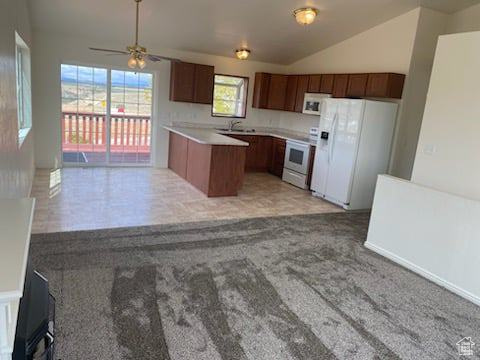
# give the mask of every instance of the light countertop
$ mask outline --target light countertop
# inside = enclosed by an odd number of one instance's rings
[[[170,126],[164,126],[165,129],[183,136],[191,140],[201,144],[212,145],[219,145],[242,146],[249,146],[249,143],[239,140],[223,135],[219,134],[215,129],[203,128],[184,127]]]
[[[33,218],[34,198],[25,198],[23,199],[0,199],[0,296],[0,300],[18,298],[22,296],[27,259],[30,240],[31,223]]]
[[[232,131],[220,130],[213,128],[182,126],[164,126],[165,129],[186,137],[201,144],[218,145],[227,145],[248,146],[248,143],[243,141],[232,138],[226,135],[268,136],[270,136],[287,140],[291,140],[308,145],[316,146],[316,141],[309,139],[307,135],[302,135],[284,130],[280,129],[258,129],[254,131]]]
[[[0,310],[3,314],[0,319],[0,358],[10,358],[10,355],[13,351],[20,299],[23,295],[24,284],[30,240],[31,227],[35,200],[32,198],[25,198],[21,199],[0,199]]]
[[[287,140],[290,140],[310,145],[316,146],[316,141],[309,139],[307,135],[300,135],[280,129],[259,129],[253,132],[247,131],[230,131],[216,130],[218,134],[223,134],[227,135],[230,134],[241,135],[266,136],[270,136]]]

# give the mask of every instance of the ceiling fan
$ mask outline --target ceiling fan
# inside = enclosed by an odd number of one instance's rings
[[[167,57],[159,55],[155,55],[147,53],[147,49],[143,47],[138,44],[139,13],[139,3],[143,0],[134,0],[136,4],[136,25],[135,40],[135,44],[131,46],[127,46],[126,51],[97,48],[89,47],[90,50],[105,52],[109,53],[111,55],[129,55],[128,66],[133,69],[137,68],[142,69],[146,66],[146,59],[155,62],[165,60],[177,62],[180,62],[181,60],[174,58]]]

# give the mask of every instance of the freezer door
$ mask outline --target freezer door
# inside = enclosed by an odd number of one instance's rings
[[[312,182],[310,188],[321,196],[325,195],[327,184],[328,170],[329,166],[328,151],[331,138],[332,127],[336,117],[339,100],[337,99],[326,99],[322,106],[322,113],[320,116],[320,122],[318,126],[318,133],[317,148],[315,152],[315,160],[313,167]],[[326,136],[328,138],[322,138],[322,136]]]
[[[334,121],[331,141],[328,152],[329,156],[329,169],[326,187],[326,196],[340,203],[348,204],[350,199],[351,189],[360,135],[365,104],[365,100],[353,100],[343,99],[338,103],[336,121]]]

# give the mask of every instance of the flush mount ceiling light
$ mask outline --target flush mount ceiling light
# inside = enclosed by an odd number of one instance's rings
[[[315,19],[318,13],[318,9],[309,7],[305,7],[307,8],[302,8],[296,9],[293,13],[294,16],[297,22],[298,23],[302,25],[308,25],[312,23]]]
[[[239,49],[235,50],[236,55],[238,59],[242,60],[246,60],[250,54],[251,51],[249,49],[243,48],[241,49]]]

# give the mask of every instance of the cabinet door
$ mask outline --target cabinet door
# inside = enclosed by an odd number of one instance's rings
[[[349,97],[360,97],[365,96],[366,89],[368,77],[368,74],[350,74],[349,77],[347,93],[348,98]]]
[[[248,171],[257,171],[257,162],[258,164],[257,156],[259,149],[257,138],[256,136],[244,136],[244,141],[248,142],[250,144],[249,145],[246,152],[246,159],[245,170]]]
[[[182,62],[172,62],[171,65],[170,88],[170,101],[193,102],[194,100],[194,86],[195,68],[195,64]]]
[[[268,171],[269,165],[271,162],[271,148],[272,146],[271,137],[267,136],[251,135],[253,136],[248,136],[246,141],[248,141],[250,145],[247,150],[246,163],[246,171],[253,172],[264,172]]]
[[[289,75],[288,78],[287,88],[286,91],[285,106],[284,110],[289,111],[295,111],[296,96],[297,92],[298,76],[294,75]]]
[[[403,90],[405,75],[401,74],[387,73],[373,73],[368,75],[368,79],[366,89],[366,96],[374,97],[401,98]]]
[[[257,136],[249,135],[242,135],[232,134],[227,136],[249,143],[249,145],[246,150],[245,171],[255,171],[256,165],[257,163],[256,154],[258,151],[258,145]]]
[[[347,96],[347,91],[349,75],[347,74],[336,74],[335,76],[334,74],[334,79],[332,97],[337,98],[343,98]]]
[[[276,74],[271,74],[268,95],[268,108],[276,110],[283,110],[285,106],[285,102],[286,92],[288,80],[288,76],[284,75]]]
[[[309,78],[308,92],[311,93],[318,93],[320,92],[321,84],[321,75],[310,75]]]
[[[187,174],[187,160],[188,142],[187,138],[173,132],[169,132],[169,143],[168,164],[168,168],[172,170],[177,174],[186,180]]]
[[[282,177],[283,173],[284,162],[286,146],[286,142],[284,139],[272,138],[272,151],[271,164],[269,170],[270,173],[279,177]]]
[[[308,75],[300,75],[298,77],[297,90],[295,106],[295,112],[299,112],[300,114],[303,110],[303,108],[305,93],[308,91],[309,77]]]
[[[320,89],[319,93],[332,94],[333,90],[334,79],[334,75],[332,74],[322,74],[321,76]]]
[[[314,162],[316,150],[316,146],[310,146],[309,161],[307,176],[307,181],[308,189],[310,189],[311,181],[313,173]]]
[[[196,64],[195,67],[194,95],[194,102],[198,103],[207,104],[212,104],[213,102],[214,73],[214,67],[212,66]]]
[[[252,105],[253,108],[267,108],[268,104],[268,95],[270,80],[271,75],[267,73],[256,73],[255,76],[254,89]]]

